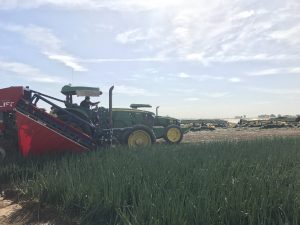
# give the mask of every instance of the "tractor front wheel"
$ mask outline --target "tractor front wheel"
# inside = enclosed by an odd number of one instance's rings
[[[177,144],[181,142],[183,137],[183,133],[180,127],[176,125],[171,125],[167,127],[166,126],[165,134],[163,138],[170,144]]]
[[[139,126],[135,126],[126,132],[124,136],[124,140],[125,144],[127,144],[129,148],[146,147],[148,147],[152,145],[156,140],[155,136],[153,131],[147,127],[142,125],[137,125]]]

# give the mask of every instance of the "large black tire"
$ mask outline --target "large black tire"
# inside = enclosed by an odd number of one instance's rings
[[[169,125],[169,126],[165,128],[164,140],[170,144],[177,144],[181,142],[183,138],[183,133],[181,129],[178,125]]]
[[[154,133],[153,130],[148,127],[144,125],[137,125],[125,131],[123,135],[122,136],[122,143],[130,148],[143,147],[148,147],[152,145],[152,144],[156,142],[156,138]]]

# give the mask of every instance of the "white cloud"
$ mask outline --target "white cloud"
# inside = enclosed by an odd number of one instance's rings
[[[285,95],[298,95],[300,94],[300,90],[298,89],[277,89],[273,88],[275,89],[269,88],[250,88],[250,90],[257,92],[259,92],[267,94]]]
[[[229,78],[228,81],[233,83],[237,83],[241,82],[241,79],[237,77],[231,77],[233,78]]]
[[[293,60],[300,59],[300,56],[294,55],[283,55],[285,54],[277,55],[269,55],[265,53],[260,53],[252,55],[248,54],[244,55],[238,54],[230,56],[217,56],[209,57],[205,58],[203,62],[201,62],[205,65],[209,64],[211,62],[226,62],[224,63],[231,62],[238,62],[257,61],[269,61],[288,60]]]
[[[42,72],[38,69],[29,65],[21,63],[15,62],[10,62],[0,61],[0,70],[6,72],[12,73],[21,77],[26,80],[31,81],[46,83],[54,83],[58,82],[61,83],[65,82],[65,80],[59,77],[51,75],[46,74]]]
[[[83,7],[85,8],[89,6],[89,7],[96,6],[96,5],[92,3],[95,1],[85,0],[10,0],[0,0],[0,9],[6,9],[6,10],[18,8],[26,8],[24,9],[33,8],[37,8],[43,6],[53,6],[69,8],[74,8]]]
[[[198,101],[200,99],[196,97],[189,97],[191,98],[186,98],[185,101]]]
[[[260,15],[267,14],[268,12],[267,10],[259,9],[257,10],[248,10],[242,11],[238,13],[231,18],[233,20],[238,20],[247,19],[251,17]]]
[[[199,74],[201,75],[193,74],[193,75],[182,72],[178,74],[171,77],[175,77],[183,79],[191,79],[198,82],[208,81],[210,80],[217,81],[221,81],[225,79],[225,77],[221,76],[212,75],[202,74],[204,75]]]
[[[91,63],[96,63],[119,62],[164,62],[169,60],[168,58],[158,57],[150,57],[146,58],[104,58],[86,59],[77,59],[78,62]]]
[[[186,79],[187,78],[191,78],[191,75],[184,73],[179,73],[178,76],[180,78]]]
[[[120,11],[144,11],[141,16],[151,20],[143,27],[129,28],[123,32],[116,35],[115,40],[123,44],[134,44],[135,51],[141,49],[145,51],[147,45],[160,58],[171,58],[199,62],[205,65],[217,62],[225,63],[251,61],[300,60],[299,34],[300,30],[299,25],[283,30],[281,29],[289,24],[294,24],[299,18],[300,5],[295,0],[277,1],[273,5],[265,1],[253,4],[248,4],[244,1],[230,0],[226,1],[214,0],[210,1],[200,0],[191,0],[187,1],[181,0],[153,0],[149,1],[143,0],[60,0],[16,0],[12,1],[0,0],[0,8],[12,9],[16,8],[59,7],[64,9],[97,10],[109,9]],[[54,54],[71,55],[62,52]],[[289,46],[281,41],[285,39]]]
[[[243,11],[239,13],[235,16],[234,15],[234,19],[243,19],[248,18],[254,15],[255,13],[255,11],[253,10],[249,10],[247,11]]]
[[[281,67],[280,69],[269,69],[253,72],[247,74],[250,76],[265,76],[278,74],[282,72],[282,71]]]
[[[210,80],[224,80],[224,77],[220,76],[208,75],[200,75],[195,78],[199,81]]]
[[[145,40],[146,38],[145,36],[141,34],[139,29],[133,29],[135,30],[131,30],[121,33],[119,33],[116,37],[116,41],[117,41],[124,44],[129,43],[133,43],[140,40]]]
[[[282,30],[273,31],[270,35],[271,38],[280,41],[287,41],[289,43],[296,44],[300,42],[300,38],[299,40],[300,34],[300,25],[299,25],[291,28],[290,29]]]
[[[55,51],[59,51],[62,45],[62,42],[54,35],[50,29],[45,28],[33,25],[25,26],[16,25],[12,24],[0,24],[0,27],[6,30],[19,33],[25,36],[26,39],[31,41],[32,43],[40,48],[44,51],[51,49],[51,50]]]
[[[258,105],[263,105],[272,104],[270,103],[274,104],[272,101],[256,101],[253,103],[251,104]]]
[[[278,27],[284,27],[290,23],[294,23],[297,9],[298,5],[291,7],[291,1],[280,2],[277,6],[279,10],[273,9],[268,3],[261,3],[258,8],[248,9],[247,5],[242,2],[230,1],[190,1],[184,5],[175,5],[178,7],[171,7],[163,17],[161,27],[158,20],[156,24],[161,28],[158,36],[152,37],[147,36],[147,31],[143,31],[143,35],[139,34],[135,37],[131,30],[127,30],[132,37],[131,39],[125,38],[123,43],[143,39],[149,43],[155,48],[157,52],[167,57],[190,61],[200,62],[204,65],[208,65],[215,62],[227,63],[249,61],[259,61],[300,60],[300,54],[299,53],[300,47],[295,43],[299,41],[298,28],[293,29],[286,34],[276,33],[272,34],[274,38],[270,38],[270,34]],[[281,38],[289,38],[291,46],[287,47],[277,41],[274,37]],[[287,15],[278,19],[278,15]]]
[[[182,72],[176,75],[172,75],[171,77],[174,77],[184,79],[193,80],[198,82],[211,81],[209,80],[217,81],[221,81],[225,79],[225,77],[221,76],[214,75],[202,74],[189,74]]]
[[[230,93],[228,92],[201,92],[203,93],[194,90],[193,92],[197,93],[198,96],[202,96],[206,98],[219,98],[228,97]],[[188,101],[197,101],[201,99],[198,97],[188,97],[190,98],[186,98],[183,100]]]
[[[0,9],[28,8],[36,8],[46,6],[53,6],[68,9],[93,10],[101,9],[104,8],[108,8],[114,10],[131,11],[150,10],[169,7],[171,6],[182,5],[184,1],[182,0],[163,0],[165,1],[155,0],[148,1],[142,0],[126,0],[128,1],[120,0],[100,0],[102,1],[96,0],[11,0],[13,1],[7,0],[0,0]]]
[[[144,90],[146,89],[131,86],[121,85],[115,85],[115,87],[114,92],[118,94],[126,95],[131,96],[157,96],[157,94],[155,93],[151,93],[150,91]]]
[[[34,25],[24,26],[8,24],[0,24],[0,28],[13,32],[19,33],[23,35],[29,41],[40,49],[44,55],[51,59],[56,60],[71,68],[75,71],[87,71],[87,69],[80,65],[74,57],[66,53],[62,50],[63,46],[62,41],[54,35],[50,29]]]
[[[230,94],[227,92],[214,92],[212,93],[205,93],[204,95],[208,97],[215,98],[220,98],[228,96]]]
[[[205,60],[203,56],[203,54],[199,53],[190,53],[186,55],[185,58],[186,60],[193,61],[197,61],[204,62]]]
[[[294,68],[290,68],[289,71],[291,73],[299,73],[300,75],[300,67],[296,67]]]
[[[147,73],[153,74],[157,74],[159,71],[155,68],[146,68],[145,71]]]
[[[261,70],[253,72],[246,73],[249,75],[247,76],[262,76],[277,75],[294,74],[299,74],[300,72],[300,68],[296,67],[292,67],[290,68],[276,68]]]
[[[78,59],[75,59],[74,57],[67,55],[62,55],[47,53],[45,53],[49,58],[50,59],[56,60],[63,63],[67,66],[71,68],[75,71],[87,71],[87,69],[79,64],[77,63]]]
[[[129,30],[125,32],[117,34],[116,39],[115,37],[116,41],[117,41],[123,44],[132,43],[134,43],[138,41],[145,41],[151,39],[155,39],[156,37],[160,37],[159,32],[159,30],[155,29],[149,29],[146,31],[144,31],[140,29],[132,29],[134,30]]]

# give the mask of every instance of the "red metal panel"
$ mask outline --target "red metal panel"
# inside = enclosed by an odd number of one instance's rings
[[[19,146],[20,150],[24,156],[28,156],[30,154],[35,155],[39,155],[48,152],[61,152],[70,151],[79,152],[88,151],[88,149],[83,146],[64,136],[45,126],[45,124],[40,123],[19,112],[16,112],[16,122],[18,129]]]
[[[8,88],[0,89],[0,112],[5,112],[13,110],[16,106],[17,103],[24,94],[24,92],[23,87],[12,87]]]

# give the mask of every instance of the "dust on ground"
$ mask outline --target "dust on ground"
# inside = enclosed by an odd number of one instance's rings
[[[62,218],[58,216],[58,212],[54,209],[48,206],[43,206],[37,201],[30,200],[32,201],[25,200],[27,201],[18,200],[15,195],[14,197],[9,195],[6,197],[0,196],[0,225],[74,225],[78,223],[71,221]]]
[[[259,138],[285,137],[300,137],[300,128],[274,128],[270,129],[250,128],[228,128],[226,129],[220,128],[212,131],[204,131],[190,132],[184,135],[183,142],[184,143],[210,142],[213,141],[223,141],[230,140],[228,141],[237,140],[251,140]]]
[[[12,215],[16,212],[22,208],[21,205],[18,204],[13,202],[14,201],[4,199],[3,197],[0,197],[0,223],[1,225],[10,224],[16,224],[14,223],[9,223],[9,221]]]

